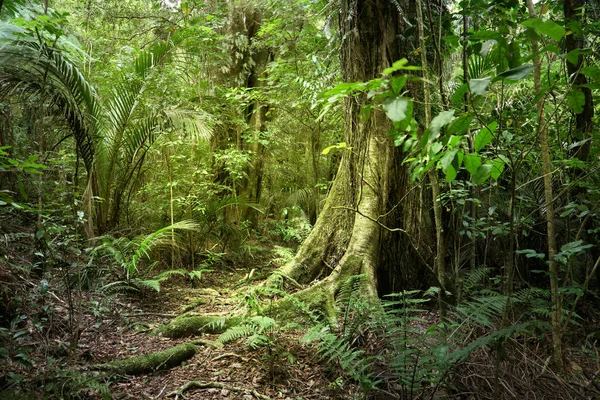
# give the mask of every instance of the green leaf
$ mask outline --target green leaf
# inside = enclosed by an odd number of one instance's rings
[[[447,182],[451,182],[455,180],[457,175],[457,171],[454,167],[453,165],[450,165],[444,172],[446,176],[446,180]]]
[[[336,149],[351,149],[351,147],[347,146],[347,143],[345,142],[341,142],[334,145],[330,146],[326,148],[322,151],[322,155],[326,155],[330,153],[331,150]]]
[[[592,50],[590,49],[576,49],[571,51],[566,54],[566,59],[572,64],[577,65],[579,60],[579,57],[583,55],[593,54]]]
[[[472,116],[468,114],[462,114],[448,127],[447,132],[450,135],[460,135],[464,133],[469,129],[470,125],[473,120]]]
[[[479,167],[482,163],[481,158],[478,154],[466,154],[464,158],[464,163],[465,167],[467,170],[471,175],[475,175],[476,172]]]
[[[430,124],[429,128],[431,133],[429,139],[430,142],[436,139],[440,136],[441,128],[451,122],[454,118],[455,109],[449,111],[443,111],[439,113],[436,117],[434,117]]]
[[[561,40],[566,34],[566,30],[561,26],[554,22],[550,20],[543,21],[541,18],[533,18],[522,22],[522,25],[526,27],[532,28],[539,34],[548,36],[557,41]]]
[[[543,260],[545,258],[545,254],[543,253],[537,253],[535,250],[531,249],[524,249],[520,250],[517,250],[516,253],[519,254],[523,254],[528,258],[538,258]]]
[[[392,90],[395,95],[399,95],[401,91],[404,87],[407,81],[407,76],[403,75],[403,76],[396,77],[393,79],[391,81]]]
[[[399,122],[405,120],[409,116],[411,112],[410,107],[411,103],[410,103],[409,99],[401,97],[395,97],[393,98],[386,98],[383,103],[383,108],[388,118],[394,122]]]
[[[382,73],[382,75],[389,75],[393,73],[394,72],[401,70],[408,70],[412,71],[419,70],[422,68],[415,66],[406,66],[407,62],[409,61],[405,58],[402,59],[397,61],[393,63],[391,67],[386,68]]]
[[[580,73],[591,79],[598,81],[600,81],[600,69],[596,66],[587,66],[589,67],[585,67],[580,70]]]
[[[465,100],[464,97],[468,92],[469,90],[469,86],[466,82],[458,88],[452,96],[451,101],[451,103],[455,106],[459,105],[460,104]]]
[[[475,152],[479,152],[482,148],[493,140],[493,134],[495,131],[498,123],[494,121],[486,127],[481,129],[475,138],[474,144]]]
[[[483,31],[478,31],[472,34],[470,39],[475,40],[500,40],[502,39],[502,35],[501,35],[497,32],[493,31],[485,30]]]
[[[505,165],[503,161],[499,159],[494,161],[493,162],[493,167],[491,171],[491,177],[496,180],[497,180],[502,173],[504,169]]]
[[[488,86],[491,82],[491,78],[487,77],[486,78],[476,79],[471,79],[469,82],[469,88],[471,92],[479,95],[483,95],[485,92]]]
[[[493,80],[493,82],[503,79],[514,80],[519,80],[523,78],[529,74],[534,68],[534,64],[525,64],[520,66],[503,72],[497,75]]]
[[[447,151],[443,156],[440,161],[441,166],[444,171],[451,165],[459,149],[455,149],[453,150]]]
[[[493,165],[488,163],[482,165],[480,165],[477,170],[476,172],[473,176],[473,180],[476,184],[480,184],[486,181],[490,176]]]
[[[567,103],[570,108],[577,114],[582,113],[585,105],[585,96],[582,90],[578,88],[570,91],[567,95]]]

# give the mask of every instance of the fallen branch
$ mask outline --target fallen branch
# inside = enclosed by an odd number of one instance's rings
[[[213,358],[212,361],[214,362],[225,358],[232,357],[238,358],[239,360],[243,361],[247,361],[245,358],[237,354],[233,353],[227,353],[220,355]]]
[[[150,312],[147,312],[143,313],[139,313],[123,314],[124,317],[138,317],[155,316],[169,318],[174,318],[178,316],[177,314],[159,313]]]
[[[168,394],[167,397],[175,397],[182,396],[186,392],[190,390],[197,389],[205,389],[209,388],[224,389],[237,392],[249,392],[255,397],[260,400],[271,400],[271,398],[262,394],[258,393],[255,389],[251,389],[233,386],[226,385],[222,383],[216,382],[205,382],[198,380],[193,380],[183,385],[178,389]]]
[[[206,347],[211,347],[217,349],[221,349],[224,345],[221,343],[205,339],[196,339],[189,342],[190,343],[194,345],[202,345]]]

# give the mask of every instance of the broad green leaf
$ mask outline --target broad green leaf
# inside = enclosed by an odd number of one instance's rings
[[[441,168],[445,171],[452,163],[459,149],[455,149],[453,150],[447,151],[443,156],[440,162]]]
[[[481,129],[475,138],[474,143],[475,152],[479,152],[482,148],[493,140],[493,134],[495,131],[498,123],[494,121],[486,127]]]
[[[391,67],[386,68],[382,73],[382,75],[389,75],[393,73],[394,72],[401,70],[409,70],[413,71],[422,69],[421,68],[416,66],[406,66],[407,63],[408,65],[408,60],[405,58],[402,59],[397,61],[393,63]]]
[[[591,49],[583,49],[585,50],[580,49],[576,49],[567,53],[566,56],[567,60],[572,64],[577,65],[579,60],[580,55],[594,54],[593,53]]]
[[[457,175],[457,171],[454,167],[453,165],[449,165],[447,169],[444,170],[445,176],[446,176],[446,180],[447,182],[451,182],[455,180]]]
[[[464,158],[464,163],[465,167],[470,174],[474,175],[479,167],[482,163],[481,158],[479,155],[475,154],[466,154]]]
[[[534,64],[525,64],[520,66],[503,72],[497,75],[493,80],[493,82],[497,81],[502,79],[517,80],[521,79],[528,75],[534,68]]]
[[[486,78],[476,79],[471,79],[469,82],[469,88],[471,92],[476,94],[483,95],[485,92],[488,86],[491,82],[491,78],[487,77]]]
[[[491,177],[496,180],[497,180],[502,173],[504,169],[505,165],[503,161],[499,159],[494,161],[493,162],[493,167],[491,171]]]
[[[543,21],[541,18],[533,18],[522,22],[522,25],[526,27],[533,28],[537,33],[542,35],[546,35],[557,41],[561,40],[566,34],[566,30],[561,26],[554,22],[550,20]]]
[[[582,113],[585,105],[585,96],[582,90],[578,88],[570,91],[567,95],[567,103],[570,108],[577,114]]]
[[[600,69],[596,66],[588,66],[590,67],[585,67],[580,70],[580,74],[581,73],[587,77],[593,79],[597,81],[600,81]]]
[[[443,147],[444,146],[440,143],[438,142],[431,144],[430,153],[430,157],[432,157],[436,155]]]
[[[462,103],[465,99],[465,95],[468,93],[469,89],[469,85],[466,83],[464,83],[455,91],[451,98],[451,103],[455,106],[456,106]]]
[[[436,117],[434,117],[430,124],[429,128],[431,133],[428,141],[433,141],[439,137],[441,130],[441,128],[451,122],[454,118],[455,109],[448,111],[443,111],[439,113]]]
[[[409,113],[409,99],[400,97],[396,97],[394,98],[386,98],[383,104],[383,108],[388,118],[394,122],[398,122],[402,121],[406,119]]]
[[[399,95],[401,91],[404,87],[407,81],[407,76],[403,75],[403,76],[396,77],[391,80],[391,82],[392,90],[395,95]]]
[[[460,167],[462,164],[464,156],[464,152],[463,149],[459,148],[455,158],[452,164],[454,168],[458,171]]]
[[[457,146],[460,142],[461,140],[461,136],[457,136],[451,135],[453,136],[449,136],[449,139],[447,144],[449,148],[453,148]]]
[[[473,180],[476,184],[480,184],[486,181],[490,176],[493,165],[488,163],[485,164],[481,165],[480,165],[477,170],[473,176]]]
[[[460,135],[464,133],[468,130],[473,119],[472,115],[466,114],[462,114],[448,127],[447,132],[450,135]]]

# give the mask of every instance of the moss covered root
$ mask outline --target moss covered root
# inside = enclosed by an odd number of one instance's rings
[[[196,345],[189,343],[184,343],[160,352],[154,353],[148,355],[136,356],[123,360],[114,361],[104,364],[97,365],[95,368],[99,370],[110,371],[128,375],[137,375],[155,371],[169,369],[178,366],[183,362],[193,357],[198,349]]]
[[[242,319],[238,317],[226,317],[204,316],[181,316],[174,319],[169,323],[154,330],[154,334],[169,338],[177,338],[194,336],[202,333],[217,334],[222,333],[228,329],[240,323]]]

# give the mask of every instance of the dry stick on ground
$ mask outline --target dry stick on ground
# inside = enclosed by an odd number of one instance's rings
[[[229,357],[233,357],[237,358],[242,361],[247,361],[247,359],[246,359],[240,355],[233,353],[227,353],[220,355],[213,358],[212,360],[213,362]]]
[[[224,389],[237,392],[249,392],[255,397],[260,400],[271,400],[271,398],[262,394],[258,393],[255,389],[251,389],[240,387],[226,385],[222,383],[216,382],[205,382],[198,380],[193,380],[183,385],[178,389],[168,394],[167,397],[175,397],[177,398],[187,391],[195,389],[202,389],[211,388]]]
[[[161,313],[149,312],[146,312],[142,313],[136,313],[122,314],[123,317],[140,317],[153,316],[169,318],[174,318],[178,316],[177,314]]]

